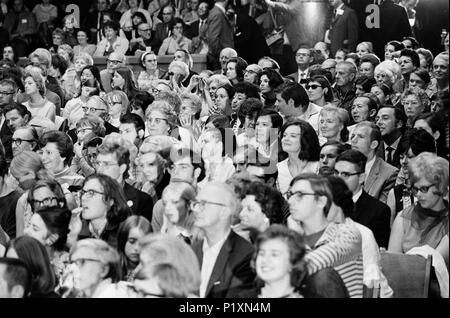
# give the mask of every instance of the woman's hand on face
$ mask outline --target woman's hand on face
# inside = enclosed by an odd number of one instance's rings
[[[210,104],[209,111],[210,115],[221,115],[223,114],[222,110],[215,105],[215,104],[214,102],[211,106]]]

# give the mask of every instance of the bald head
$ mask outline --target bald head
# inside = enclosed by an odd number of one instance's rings
[[[234,57],[237,57],[238,55],[236,51],[234,49],[230,48],[224,48],[220,53],[219,59],[221,64],[222,70],[226,71],[226,65],[229,60]]]

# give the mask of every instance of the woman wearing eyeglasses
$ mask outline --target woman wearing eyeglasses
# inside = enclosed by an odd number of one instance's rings
[[[79,241],[71,248],[70,255],[71,266],[63,278],[60,290],[63,298],[71,297],[84,298],[132,298],[136,297],[136,293],[132,289],[130,284],[120,281],[121,277],[121,271],[119,255],[116,249],[99,239],[88,238]]]
[[[436,153],[436,146],[434,142],[434,138],[426,131],[423,129],[411,129],[408,137],[399,144],[400,148],[405,150],[404,153],[400,154],[400,170],[398,174],[394,188],[389,191],[386,204],[390,207],[391,213],[391,225],[399,212],[409,207],[410,205],[416,202],[411,190],[411,179],[408,170],[408,164],[411,159],[423,152],[427,152]]]
[[[120,120],[121,116],[122,116],[128,112],[129,104],[129,99],[127,96],[126,92],[119,90],[114,90],[106,94],[105,98],[108,105],[109,123],[118,129],[120,125]],[[114,82],[115,75],[113,79]]]
[[[305,90],[307,91],[310,102],[318,106],[323,107],[328,105],[332,102],[334,98],[332,89],[330,84],[326,77],[319,75],[317,75],[312,77],[307,85],[305,86]]]
[[[442,255],[448,267],[449,261],[449,216],[448,193],[449,171],[448,161],[432,153],[427,152],[423,152],[408,162],[408,170],[411,181],[412,189],[414,195],[417,200],[415,204],[401,211],[397,216],[392,226],[388,250],[392,252],[403,253],[408,252],[411,248],[427,245],[434,249]]]
[[[20,127],[15,130],[12,137],[12,148],[13,156],[17,155],[23,151],[34,151],[37,149],[39,137],[34,127],[28,126],[23,126],[25,127]]]
[[[85,179],[80,194],[80,208],[73,212],[79,214],[74,217],[71,227],[70,238],[70,246],[74,241],[90,237],[102,239],[114,247],[117,245],[117,235],[119,226],[131,213],[131,208],[127,205],[124,193],[120,186],[116,181],[105,175],[99,174],[93,174]]]
[[[76,125],[76,133],[77,141],[74,145],[74,156],[72,160],[70,168],[73,172],[84,176],[88,176],[96,172],[94,168],[93,168],[91,160],[88,157],[88,146],[89,142],[97,138],[103,138],[105,135],[106,129],[105,129],[103,120],[97,116],[88,114],[90,115],[86,115],[79,120]]]

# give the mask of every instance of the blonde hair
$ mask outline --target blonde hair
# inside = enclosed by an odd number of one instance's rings
[[[122,106],[122,109],[121,114],[123,115],[128,112],[129,100],[125,92],[118,90],[114,90],[112,91],[107,93],[105,97],[106,102],[108,103],[112,102],[112,103],[116,102],[120,102]],[[109,110],[109,106],[108,104],[108,108]]]
[[[81,52],[74,57],[74,62],[75,62],[80,59],[81,59],[88,65],[94,65],[94,61],[90,54],[89,54],[85,52]]]
[[[43,96],[44,96],[46,92],[45,81],[44,77],[43,77],[41,72],[38,72],[32,68],[25,73],[24,78],[25,79],[29,77],[31,77],[36,84],[37,87],[40,95]]]
[[[391,60],[385,60],[375,67],[374,73],[376,77],[378,75],[376,74],[384,73],[388,76],[391,86],[397,82],[401,77],[401,69],[399,65],[395,62]]]
[[[188,206],[188,211],[184,219],[179,221],[179,225],[185,228],[189,231],[191,231],[194,223],[194,219],[193,215],[190,210],[189,203],[195,201],[196,195],[196,191],[194,187],[190,184],[186,182],[172,182],[163,190],[162,198],[170,192],[175,194],[179,196],[179,198],[185,200]]]
[[[109,266],[109,270],[107,274],[103,279],[111,278],[113,283],[117,282],[121,279],[121,275],[120,258],[117,250],[104,241],[99,239],[88,238],[77,241],[73,246],[70,251],[70,258],[78,249],[84,248],[92,250],[102,264]]]
[[[30,151],[24,151],[14,156],[10,164],[10,173],[17,179],[29,172],[34,172],[37,179],[43,179],[47,177],[47,172],[43,164],[40,156],[36,152]]]
[[[143,269],[146,270],[152,270],[152,267],[162,264],[170,264],[181,274],[179,284],[177,284],[180,293],[186,295],[198,291],[200,284],[200,266],[197,258],[190,246],[181,239],[167,234],[157,233],[146,235],[140,240],[141,254],[146,254],[151,256],[152,262],[151,264],[144,264]]]
[[[418,181],[422,178],[424,178],[429,182],[435,185],[440,192],[443,197],[448,193],[449,173],[449,166],[448,161],[441,157],[440,157],[433,153],[429,152],[423,152],[416,157],[412,159],[408,162],[408,168],[412,183],[413,184]]]
[[[168,123],[171,129],[173,129],[177,124],[177,122],[178,116],[173,108],[167,101],[161,100],[155,100],[153,103],[148,106],[146,110],[145,115],[147,117],[154,111],[158,111],[165,115],[167,118]]]

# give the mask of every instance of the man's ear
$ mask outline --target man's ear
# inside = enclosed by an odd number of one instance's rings
[[[376,115],[376,111],[377,110],[373,109],[369,112],[369,118],[374,118]]]
[[[401,129],[402,128],[404,124],[403,121],[399,120],[396,122],[396,127],[397,129]]]
[[[139,139],[143,139],[145,134],[145,131],[142,129],[138,131],[138,137]]]
[[[375,150],[378,148],[379,144],[379,142],[375,140],[373,140],[370,144],[370,149]]]
[[[290,98],[287,103],[290,108],[295,108],[295,103],[293,99],[291,98]]]

